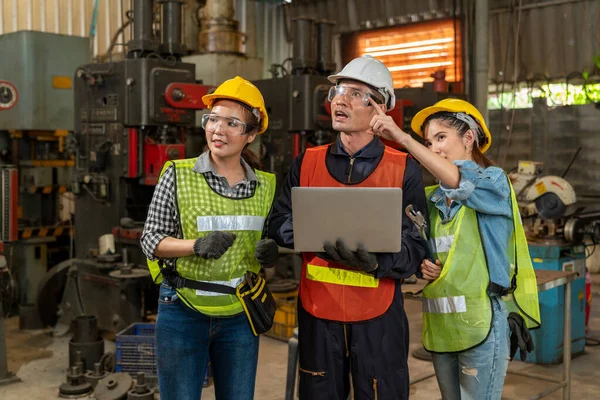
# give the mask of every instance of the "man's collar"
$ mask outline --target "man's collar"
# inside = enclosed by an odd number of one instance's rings
[[[352,157],[354,158],[358,157],[363,158],[377,158],[384,152],[385,146],[382,141],[378,137],[374,137],[369,143],[355,153]],[[331,153],[335,155],[342,155],[349,156],[341,140],[341,134],[338,134],[336,141],[331,147]]]

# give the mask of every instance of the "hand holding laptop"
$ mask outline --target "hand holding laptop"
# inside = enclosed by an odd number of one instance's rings
[[[339,238],[336,242],[335,246],[329,242],[325,242],[323,246],[326,254],[318,253],[319,257],[357,269],[372,273],[378,268],[378,262],[376,256],[370,253],[360,244],[356,252],[350,251],[343,241]]]

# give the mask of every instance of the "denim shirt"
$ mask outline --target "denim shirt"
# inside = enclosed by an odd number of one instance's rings
[[[510,190],[507,176],[501,168],[497,167],[484,168],[469,160],[458,160],[453,162],[459,168],[461,177],[459,187],[455,189],[445,187],[442,183],[437,190],[430,196],[429,200],[434,203],[444,221],[450,221],[463,206],[469,207],[477,212],[480,232],[486,256],[491,281],[506,288],[510,287],[510,269],[508,257],[508,245],[514,228],[513,223]],[[446,201],[446,197],[453,200],[448,208]]]

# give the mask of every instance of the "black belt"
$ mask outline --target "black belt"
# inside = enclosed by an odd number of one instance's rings
[[[184,278],[178,275],[173,275],[169,276],[164,276],[164,280],[168,285],[178,289],[184,288],[188,288],[196,290],[200,290],[219,293],[232,295],[236,295],[236,289],[229,286],[206,282],[197,281]]]

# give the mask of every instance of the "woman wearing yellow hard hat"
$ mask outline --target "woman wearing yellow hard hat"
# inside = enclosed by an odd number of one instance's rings
[[[247,271],[257,273],[261,267],[274,267],[279,249],[273,240],[263,238],[263,227],[271,207],[275,190],[275,176],[257,169],[257,162],[246,147],[268,127],[268,117],[261,92],[251,83],[239,76],[222,83],[214,92],[202,98],[210,112],[202,117],[202,126],[206,132],[207,148],[199,157],[166,162],[155,190],[141,240],[142,246],[155,282],[161,283],[156,331],[156,356],[161,399],[200,399],[208,358],[212,362],[216,399],[253,399],[259,340],[255,327],[244,312],[245,308],[234,290],[244,284]]]
[[[491,145],[491,134],[480,112],[468,102],[460,99],[445,99],[419,112],[412,120],[411,128],[424,139],[424,146],[399,128],[390,117],[380,113],[371,119],[372,132],[400,144],[437,178],[439,185],[426,188],[430,227],[430,260],[422,260],[421,271],[423,278],[429,281],[423,292],[423,347],[431,352],[439,386],[443,399],[500,399],[509,360],[521,345],[521,359],[533,345],[527,329],[539,327],[539,308],[535,278],[514,192],[507,175],[484,155]]]

